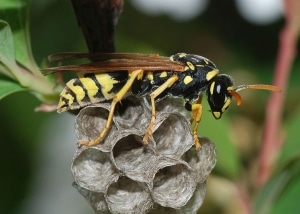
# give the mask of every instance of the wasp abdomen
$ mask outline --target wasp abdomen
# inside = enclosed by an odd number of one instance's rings
[[[63,90],[60,95],[60,100],[58,104],[57,111],[60,112],[82,108],[83,107],[95,103],[103,102],[105,100],[111,100],[118,91],[123,87],[126,82],[128,78],[128,73],[126,72],[111,73],[79,73],[77,78],[72,79],[68,82]]]

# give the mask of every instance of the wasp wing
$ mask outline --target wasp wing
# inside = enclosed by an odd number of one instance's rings
[[[167,71],[169,70],[181,72],[184,71],[185,65],[179,62],[172,61],[167,57],[157,56],[159,55],[133,54],[114,53],[110,54],[97,54],[102,58],[98,61],[84,64],[76,65],[68,65],[53,67],[40,70],[45,76],[52,73],[69,71],[74,72],[89,73],[93,72],[94,73],[101,73],[119,71],[117,72],[124,71],[142,69],[146,71]],[[91,54],[86,54],[87,57]]]
[[[158,55],[160,54],[150,54],[130,53],[94,53],[74,52],[61,52],[63,53],[58,53],[50,55],[48,58],[49,62],[63,61],[67,60],[82,59],[89,59],[92,61],[104,61],[112,59],[126,59],[145,60],[149,60],[149,59],[153,60],[161,58],[166,58]]]

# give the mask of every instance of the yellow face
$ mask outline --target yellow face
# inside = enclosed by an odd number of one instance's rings
[[[229,92],[233,90],[233,83],[231,78],[227,75],[221,74],[222,75],[217,75],[210,84],[208,88],[207,89],[207,94],[208,102],[210,106],[213,115],[216,119],[220,119],[222,115],[229,107],[231,103],[231,100],[232,96]]]
[[[220,119],[222,115],[229,107],[231,103],[231,97],[227,97],[227,95],[224,99],[223,105],[221,109],[221,111],[214,111],[212,112],[214,117],[217,119]]]

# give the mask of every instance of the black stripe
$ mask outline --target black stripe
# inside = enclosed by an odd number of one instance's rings
[[[84,92],[84,97],[81,101],[80,99],[80,102],[84,102],[87,103],[91,102],[88,96],[87,90],[80,80],[81,79],[76,78],[73,84],[74,86],[78,86],[82,88]]]
[[[112,79],[117,81],[117,83],[114,83],[112,89],[107,93],[111,94],[113,93],[114,94],[118,93],[121,90],[128,80],[128,73],[126,72],[109,72],[111,73],[107,73],[111,78]]]
[[[103,99],[104,97],[101,91],[102,86],[101,85],[98,81],[94,73],[88,73],[84,74],[84,77],[89,78],[95,83],[98,89],[97,93],[93,96],[94,98]]]

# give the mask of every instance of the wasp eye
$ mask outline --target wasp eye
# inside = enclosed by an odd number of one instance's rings
[[[228,91],[232,86],[233,85],[232,81],[230,77],[226,75],[218,75],[209,85],[207,89],[207,98],[213,115],[216,119],[220,119],[222,115],[230,105],[232,96]]]

